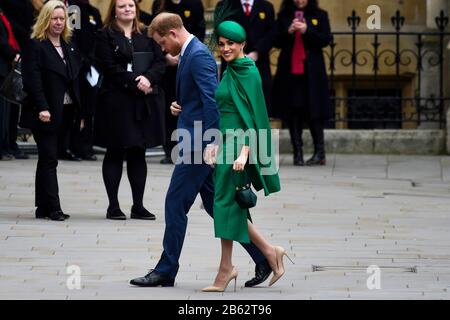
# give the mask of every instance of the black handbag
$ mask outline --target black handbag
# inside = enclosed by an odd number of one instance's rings
[[[238,183],[236,183],[236,177],[239,173],[235,171],[233,173],[233,181],[236,187],[235,200],[242,209],[248,209],[256,206],[257,200],[257,196],[253,191],[251,187],[251,183],[244,169],[243,173],[245,176],[245,182],[243,185]]]
[[[21,71],[21,62],[14,62],[12,70],[9,72],[0,88],[0,95],[6,100],[11,103],[16,104],[22,105],[27,95],[23,90],[23,85]]]

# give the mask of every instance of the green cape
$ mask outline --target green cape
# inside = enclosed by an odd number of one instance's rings
[[[255,189],[258,190],[264,189],[265,195],[280,191],[280,182],[273,152],[270,123],[268,117],[262,85],[262,81],[258,70],[253,60],[247,57],[236,59],[229,63],[222,80],[227,82],[228,89],[235,105],[248,129],[255,129],[257,134],[256,146],[250,144],[249,164],[246,165],[246,170]],[[265,130],[266,135],[260,135],[260,130]],[[260,153],[261,148],[263,151],[262,156]],[[265,143],[266,149],[262,143]]]

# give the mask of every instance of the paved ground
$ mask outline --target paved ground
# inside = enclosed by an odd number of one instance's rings
[[[202,211],[198,200],[191,211],[180,271],[175,288],[136,288],[128,285],[128,279],[146,274],[159,258],[164,227],[164,198],[173,166],[159,165],[159,158],[150,158],[145,205],[158,216],[156,221],[110,221],[105,219],[106,197],[101,178],[101,162],[61,162],[59,167],[60,191],[63,209],[73,217],[65,222],[35,220],[33,210],[33,182],[36,159],[18,161],[0,162],[0,299],[299,299],[449,299],[450,277],[450,157],[329,155],[329,165],[321,168],[297,168],[292,166],[290,157],[282,157],[282,192],[267,198],[259,197],[259,205],[253,212],[254,222],[273,244],[284,246],[295,262],[294,266],[285,260],[286,274],[274,287],[244,288],[243,283],[253,275],[253,264],[241,248],[236,246],[234,262],[239,272],[237,293],[230,289],[223,293],[202,293],[199,289],[212,283],[219,261],[219,240],[214,238],[212,220]],[[380,267],[380,289],[368,290],[367,280],[372,274],[365,273],[369,264]],[[81,269],[81,289],[69,290],[67,284],[73,264]],[[125,174],[120,196],[123,211],[128,212],[131,206],[130,188]]]

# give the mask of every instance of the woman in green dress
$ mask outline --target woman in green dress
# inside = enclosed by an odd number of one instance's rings
[[[241,208],[235,199],[236,187],[250,182],[256,190],[263,190],[266,196],[280,190],[280,183],[272,151],[270,126],[265,104],[261,78],[253,60],[245,56],[243,52],[246,36],[245,30],[238,23],[231,21],[223,21],[216,29],[218,45],[222,56],[228,65],[216,93],[216,99],[219,106],[221,135],[223,140],[221,145],[216,147],[210,146],[206,149],[205,156],[206,163],[215,165],[215,173],[214,222],[215,236],[221,239],[222,254],[219,270],[213,285],[202,290],[206,292],[221,292],[225,290],[229,282],[234,279],[236,288],[237,272],[232,263],[232,255],[233,241],[244,243],[252,242],[260,249],[267,259],[273,271],[273,276],[268,285],[274,284],[284,273],[283,256],[287,254],[282,247],[271,245],[257,230],[251,220],[249,210]]]

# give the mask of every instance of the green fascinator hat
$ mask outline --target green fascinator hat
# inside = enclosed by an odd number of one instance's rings
[[[246,33],[244,29],[241,25],[236,22],[232,21],[223,21],[217,26],[216,30],[217,38],[221,36],[228,39],[238,43],[243,43],[246,39]]]

